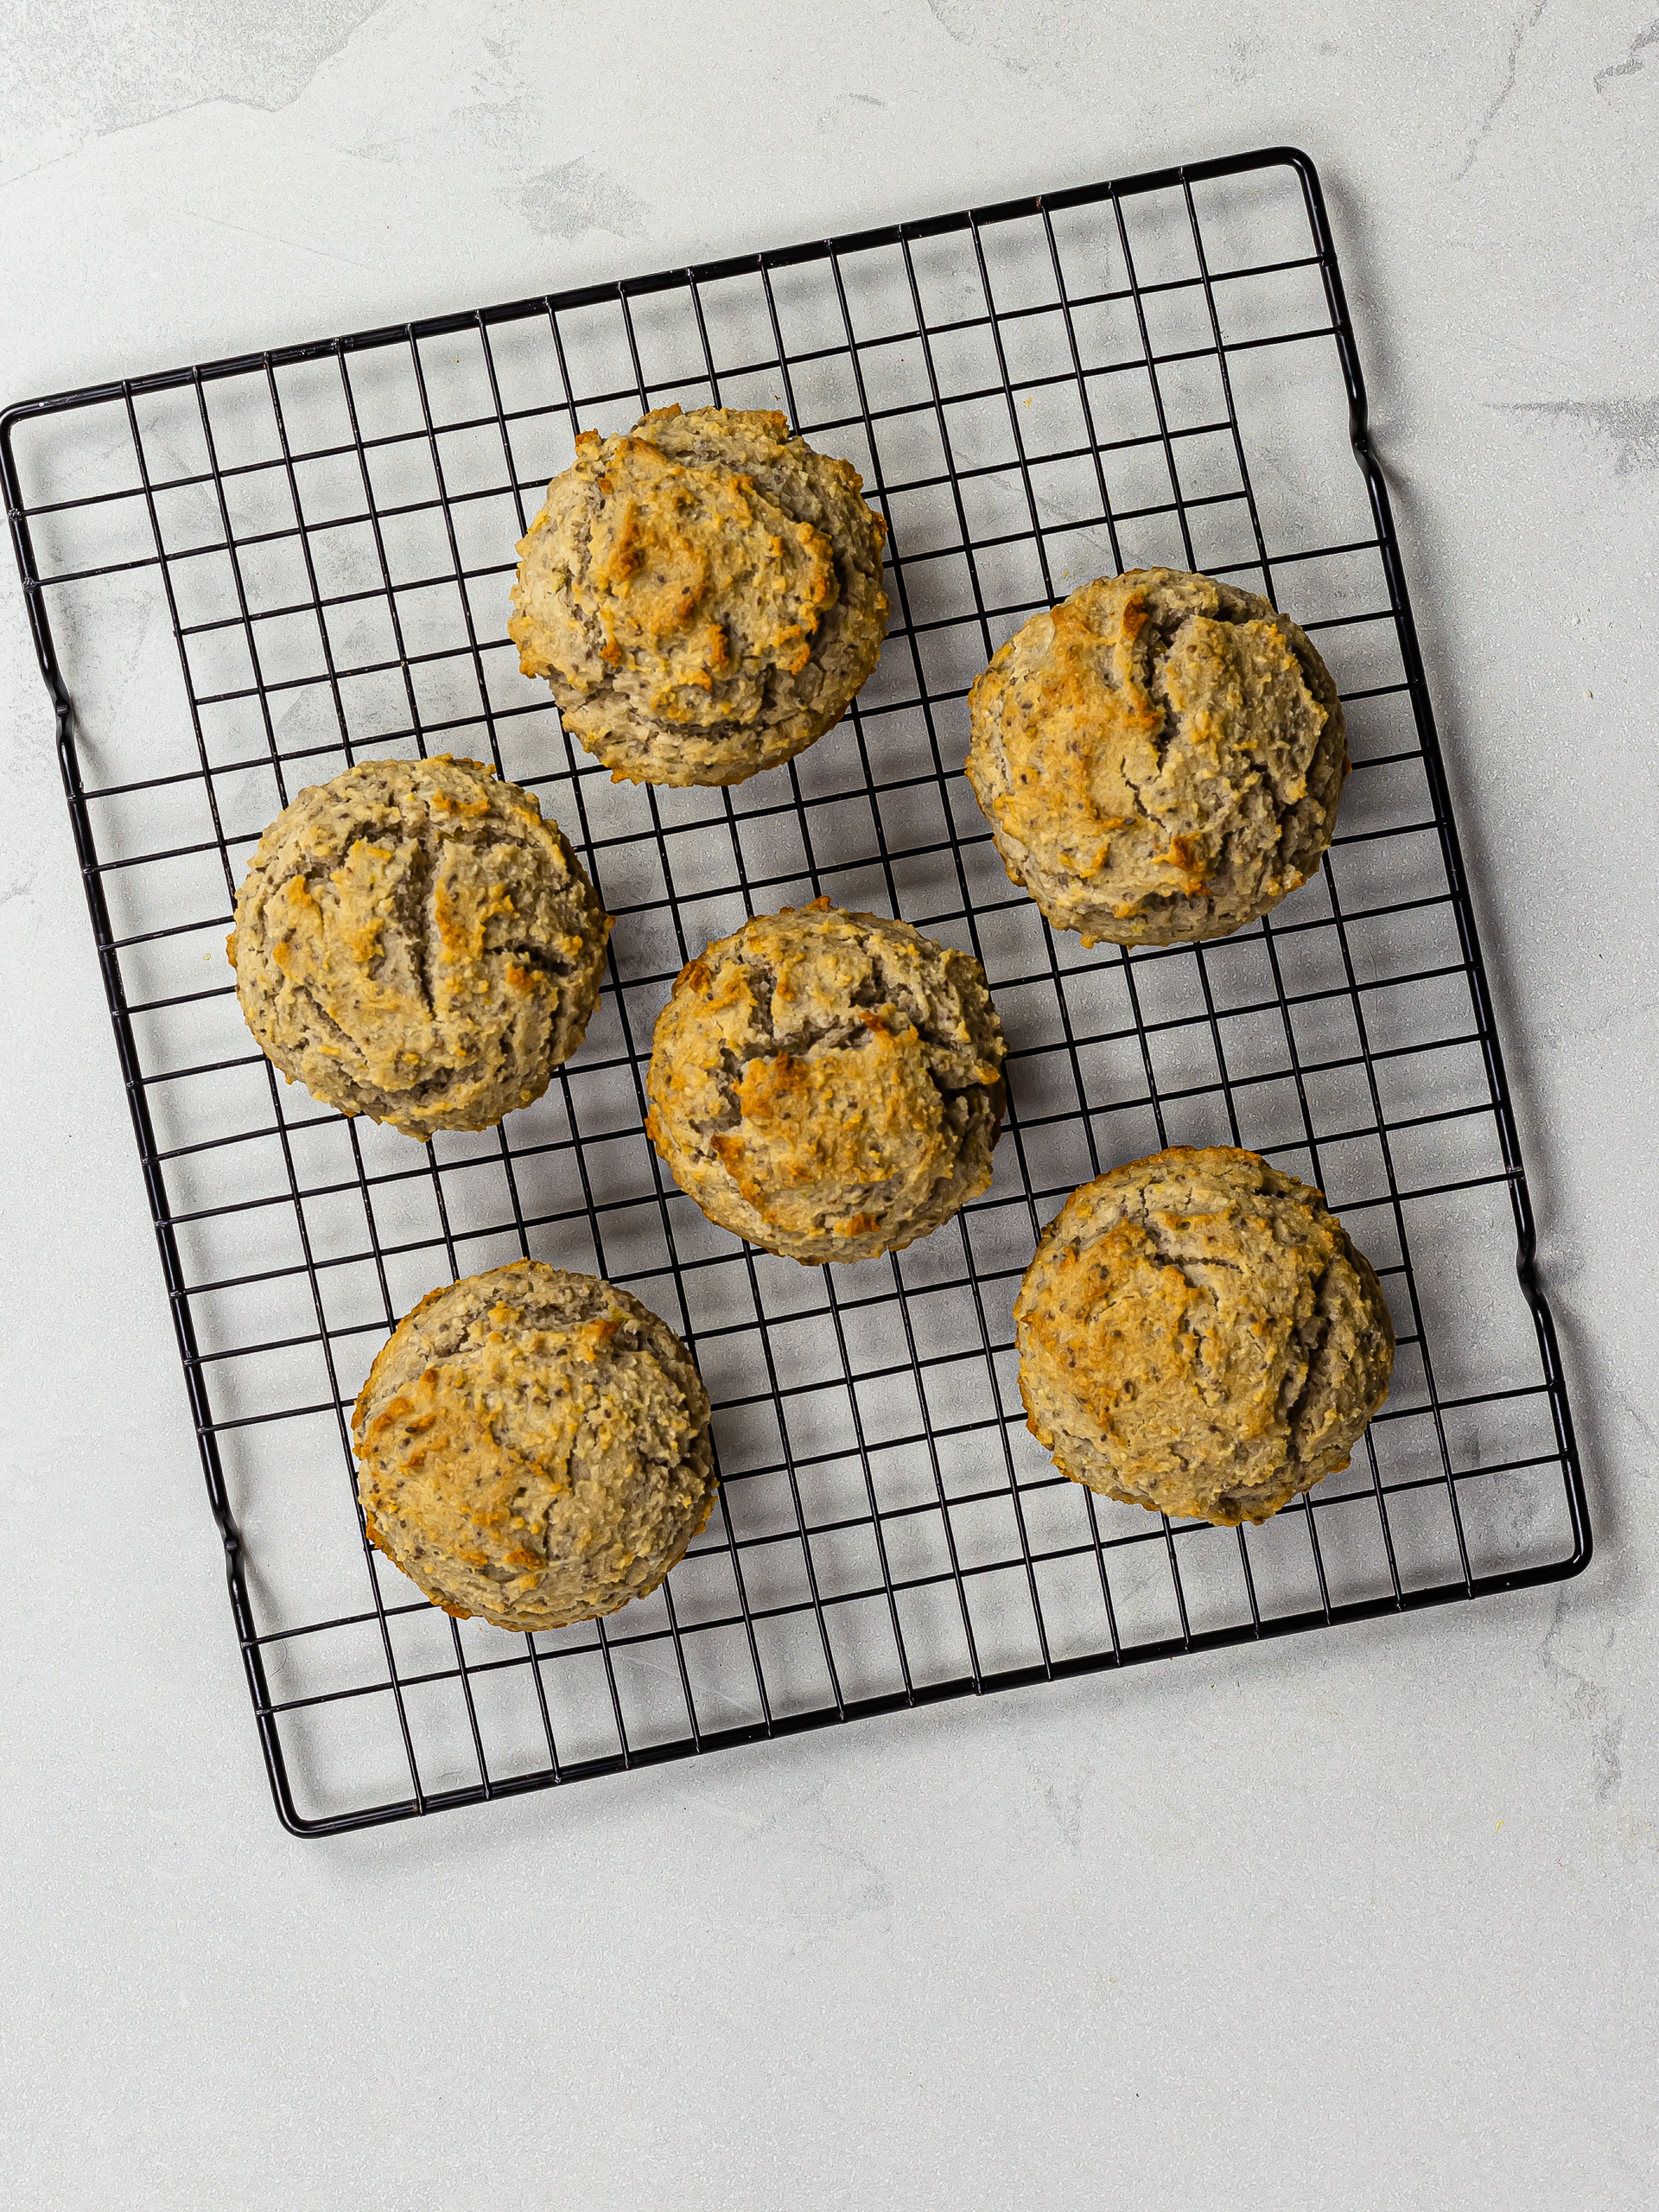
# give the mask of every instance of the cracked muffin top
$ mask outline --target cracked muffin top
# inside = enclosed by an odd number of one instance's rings
[[[940,1224],[988,1185],[1004,1105],[1002,1029],[977,960],[899,921],[836,909],[823,898],[806,908],[754,918],[684,968],[656,1026],[649,1077],[648,1134],[679,1183],[713,1221],[765,1249],[810,1263],[856,1260],[901,1248]]]
[[[682,785],[732,785],[794,755],[838,721],[879,658],[889,604],[880,582],[885,525],[861,499],[861,479],[848,462],[817,453],[775,412],[674,406],[645,414],[626,435],[581,434],[573,465],[550,482],[544,505],[522,542],[509,628],[524,675],[547,678],[567,728],[620,779]]]
[[[243,1014],[260,1046],[285,1076],[346,1115],[365,1114],[423,1141],[439,1128],[483,1128],[541,1095],[558,1065],[579,1046],[597,997],[611,924],[563,833],[541,814],[537,799],[478,762],[445,756],[424,761],[367,760],[300,793],[263,835],[238,893],[228,948]]]
[[[1349,763],[1342,710],[1333,679],[1304,632],[1262,598],[1198,575],[1157,568],[1096,581],[1022,626],[973,684],[968,776],[1011,880],[1027,887],[1053,925],[1079,931],[1084,942],[1161,944],[1223,936],[1262,916],[1312,874],[1330,840]]]
[[[1014,1306],[1021,1389],[1030,1427],[1065,1475],[1094,1491],[1147,1509],[1224,1525],[1263,1521],[1327,1474],[1348,1466],[1352,1448],[1386,1396],[1395,1344],[1392,1323],[1376,1274],[1315,1190],[1239,1149],[1173,1147],[1106,1173],[1074,1192],[1040,1240]]]
[[[523,1259],[433,1291],[402,1320],[375,1360],[353,1414],[359,1497],[370,1539],[445,1611],[516,1630],[548,1630],[607,1613],[656,1588],[706,1522],[715,1495],[707,1395],[688,1349],[637,1297],[595,1278]]]

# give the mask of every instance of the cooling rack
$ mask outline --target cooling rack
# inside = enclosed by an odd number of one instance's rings
[[[46,397],[3,416],[0,466],[188,1389],[265,1762],[281,1820],[299,1834],[336,1832],[940,1700],[1300,1631],[1571,1576],[1591,1555],[1586,1507],[1503,1067],[1403,575],[1317,173],[1281,148]],[[1205,569],[1269,594],[1313,633],[1344,692],[1355,766],[1324,871],[1258,926],[1205,947],[1084,952],[1007,881],[962,775],[969,681],[1017,624],[1095,575],[1156,563]],[[859,469],[889,524],[889,645],[848,721],[795,762],[730,791],[620,787],[566,741],[544,690],[521,678],[505,629],[514,543],[582,428],[612,431],[670,402],[769,406]],[[561,821],[616,918],[607,988],[584,1046],[542,1100],[493,1131],[415,1144],[279,1084],[240,1024],[222,949],[235,886],[261,829],[296,790],[369,754],[486,755]],[[1347,1471],[1256,1530],[1171,1523],[1065,1483],[1022,1426],[1011,1302],[1039,1229],[1078,1181],[1170,1141],[1243,1143],[1321,1186],[1380,1272],[1400,1334],[1393,1394]],[[604,1274],[646,1299],[693,1347],[714,1400],[721,1504],[664,1589],[607,1621],[527,1637],[447,1618],[361,1540],[346,1425],[356,1389],[392,1322],[433,1285],[525,1253]],[[680,964],[743,917],[817,895],[905,917],[982,958],[1010,1039],[1010,1112],[989,1192],[906,1252],[842,1268],[802,1269],[715,1230],[659,1168],[640,1125],[652,1024]]]

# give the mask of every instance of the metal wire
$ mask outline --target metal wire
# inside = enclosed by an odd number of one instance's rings
[[[1553,1328],[1534,1270],[1535,1227],[1412,616],[1318,176],[1305,155],[1281,149],[28,402],[0,421],[0,467],[213,1510],[272,1791],[288,1827],[316,1835],[914,1706],[1563,1579],[1588,1563],[1591,1530]],[[959,773],[969,677],[1019,621],[1093,574],[1155,559],[1239,577],[1304,619],[1343,683],[1357,766],[1325,873],[1260,926],[1208,948],[1080,952],[1007,884]],[[797,761],[735,791],[618,791],[567,741],[504,639],[510,548],[575,434],[671,402],[781,405],[817,445],[854,456],[889,525],[890,645],[846,724]],[[543,792],[618,918],[601,1014],[544,1101],[483,1136],[409,1142],[318,1109],[250,1048],[217,948],[251,842],[293,791],[358,757],[460,747]],[[1171,1524],[1064,1484],[1024,1431],[1012,1366],[1011,1300],[1038,1232],[1075,1182],[1166,1141],[1246,1143],[1321,1183],[1389,1287],[1402,1343],[1394,1393],[1350,1469],[1258,1531]],[[662,1592],[603,1624],[523,1638],[438,1616],[362,1542],[346,1418],[367,1360],[420,1290],[520,1252],[593,1268],[643,1294],[689,1339],[710,1383],[723,1488],[716,1520]],[[982,958],[1010,1033],[1010,1115],[992,1191],[919,1246],[850,1269],[796,1270],[714,1230],[660,1173],[641,1129],[652,1024],[678,965],[744,914],[821,893],[900,913]],[[135,713],[133,668],[99,668],[112,604],[160,607],[182,669]],[[1300,443],[1335,422],[1357,456],[1364,505]],[[1522,1299],[1489,1279],[1513,1236]]]

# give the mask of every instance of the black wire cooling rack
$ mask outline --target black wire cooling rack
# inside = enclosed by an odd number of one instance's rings
[[[265,1759],[282,1821],[297,1834],[328,1833],[922,1704],[1563,1579],[1587,1563],[1592,1538],[1550,1316],[1533,1274],[1533,1220],[1406,588],[1317,173],[1301,153],[1278,149],[51,397],[10,410],[0,431],[5,491],[189,1395]],[[1160,562],[1225,575],[1274,597],[1314,633],[1345,695],[1355,766],[1325,868],[1261,925],[1203,948],[1084,951],[1007,883],[963,778],[968,683],[1014,626],[1093,575]],[[614,429],[672,401],[780,407],[817,445],[853,459],[888,521],[893,629],[881,664],[844,724],[795,762],[732,791],[620,787],[566,741],[543,689],[521,679],[505,630],[514,543],[580,428]],[[491,1132],[414,1143],[284,1089],[241,1027],[222,950],[234,887],[260,830],[296,790],[361,756],[431,750],[486,754],[566,827],[616,919],[607,991],[583,1049],[541,1101]],[[1400,1332],[1393,1394],[1347,1471],[1257,1530],[1172,1524],[1063,1482],[1021,1424],[1010,1306],[1039,1228],[1079,1180],[1176,1141],[1243,1143],[1322,1186],[1381,1274]],[[693,1346],[715,1402],[721,1508],[664,1589],[607,1622],[528,1637],[448,1619],[362,1541],[346,1424],[360,1379],[393,1321],[434,1284],[527,1253],[602,1274],[646,1298]],[[904,916],[982,958],[1010,1038],[1010,1116],[988,1195],[906,1252],[842,1268],[798,1268],[717,1231],[663,1174],[643,1133],[643,1072],[656,1014],[680,964],[746,914],[818,895]]]

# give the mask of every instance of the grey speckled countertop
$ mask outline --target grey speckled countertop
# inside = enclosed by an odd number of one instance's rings
[[[1656,922],[1659,501],[1659,22],[1647,0],[1172,0],[1155,14],[1118,0],[849,0],[835,10],[464,0],[17,2],[0,34],[0,399],[1264,143],[1305,145],[1330,194],[1484,931],[1592,1489],[1599,1552],[1586,1577],[1554,1590],[906,1719],[317,1846],[289,1840],[271,1817],[207,1516],[33,658],[15,593],[0,582],[0,944],[7,1017],[3,1429],[4,2046],[0,2204],[134,2212],[548,2202],[590,2205],[1235,2208],[1644,2208],[1659,2200],[1652,2088],[1659,2036],[1659,1655],[1655,1604]]]

